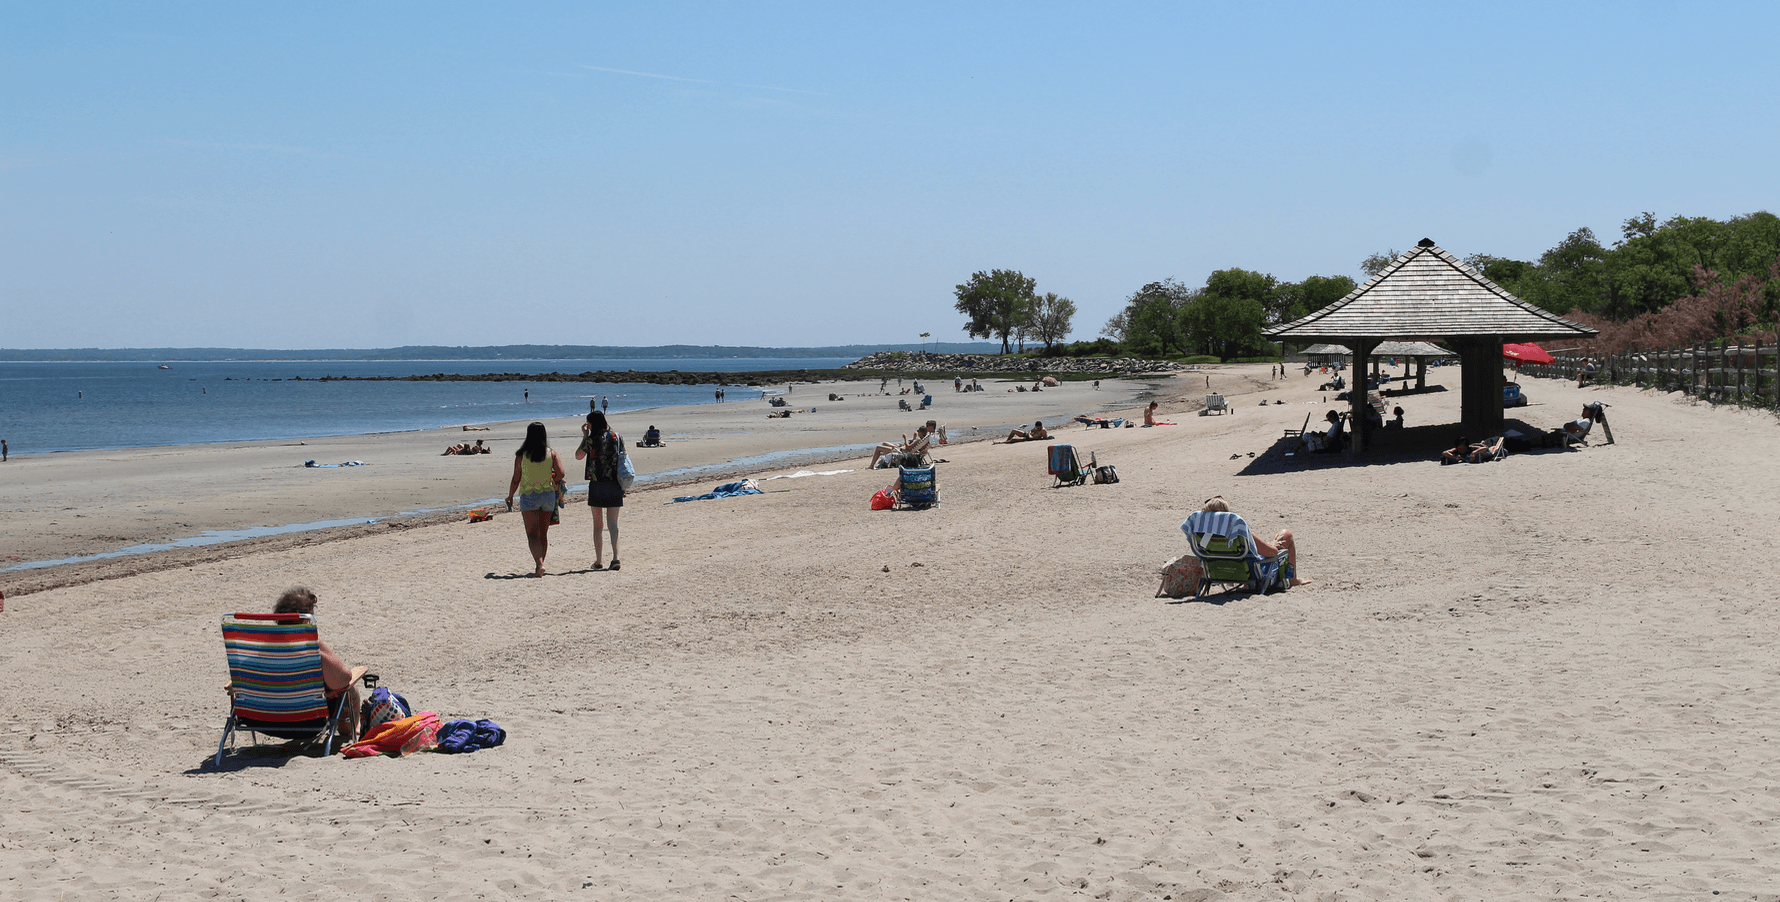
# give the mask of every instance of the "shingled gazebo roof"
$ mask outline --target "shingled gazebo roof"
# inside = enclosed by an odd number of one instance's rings
[[[1436,339],[1463,336],[1498,336],[1504,341],[1581,337],[1596,334],[1597,330],[1562,318],[1518,298],[1426,238],[1418,246],[1395,259],[1389,266],[1345,297],[1303,318],[1265,330],[1266,337],[1276,340],[1337,340],[1351,338],[1400,339]]]
[[[1453,352],[1427,342],[1413,342],[1387,341],[1379,344],[1371,353],[1377,357],[1447,357],[1456,356]]]

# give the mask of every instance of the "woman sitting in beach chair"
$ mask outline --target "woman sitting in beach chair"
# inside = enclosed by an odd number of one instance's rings
[[[904,435],[901,442],[882,442],[877,445],[869,468],[874,469],[895,466],[919,466],[924,459],[932,438],[929,425],[919,426],[913,438]]]
[[[1245,583],[1260,595],[1268,590],[1305,585],[1305,581],[1296,577],[1296,566],[1299,560],[1294,537],[1289,529],[1281,529],[1271,542],[1252,535],[1245,520],[1231,512],[1227,503],[1220,495],[1207,500],[1200,511],[1190,516],[1180,527],[1188,536],[1190,551],[1203,562],[1206,571],[1197,594],[1203,594],[1213,582]]]
[[[661,431],[655,426],[651,424],[646,431],[643,439],[638,443],[638,447],[663,447],[661,440]]]

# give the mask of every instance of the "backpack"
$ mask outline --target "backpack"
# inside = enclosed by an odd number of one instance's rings
[[[1096,467],[1093,473],[1093,482],[1096,484],[1109,484],[1118,483],[1120,479],[1113,465],[1108,464]]]

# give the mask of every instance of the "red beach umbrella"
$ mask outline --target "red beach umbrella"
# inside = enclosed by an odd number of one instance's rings
[[[1555,362],[1555,358],[1549,353],[1534,343],[1511,343],[1503,345],[1503,356],[1521,362],[1525,362],[1537,364],[1550,364]]]

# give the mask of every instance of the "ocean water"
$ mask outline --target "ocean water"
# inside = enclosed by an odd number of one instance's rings
[[[0,434],[14,454],[334,436],[430,429],[465,424],[583,415],[591,398],[608,397],[610,412],[714,402],[715,385],[667,386],[642,383],[468,382],[319,382],[322,376],[399,376],[440,373],[644,371],[721,372],[839,368],[854,358],[764,359],[675,359],[650,360],[320,361],[170,362],[166,371],[149,362],[0,363]],[[732,385],[725,388],[731,401],[759,397],[744,386]]]

